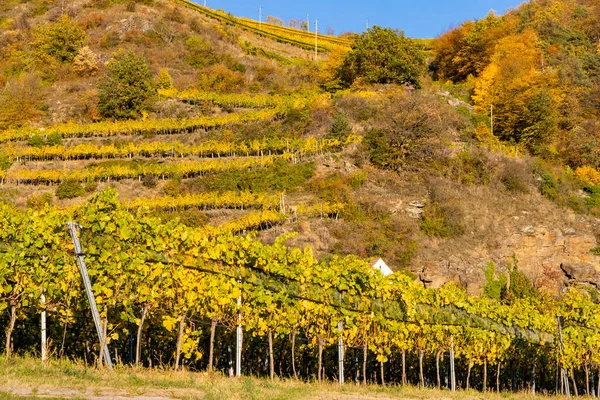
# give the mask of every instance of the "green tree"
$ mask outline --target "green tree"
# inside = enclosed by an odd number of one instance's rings
[[[108,64],[108,71],[99,84],[99,89],[98,93],[99,99],[98,109],[102,116],[107,118],[124,119],[139,117],[143,111],[151,108],[155,92],[152,74],[144,56],[129,52],[120,54]]]
[[[386,84],[390,83],[401,84],[409,84],[419,87],[421,75],[425,72],[425,61],[422,53],[411,39],[405,37],[403,32],[386,28],[374,26],[356,40],[338,72],[340,80],[344,85],[348,86],[360,79],[368,83],[375,83]]]
[[[53,57],[61,62],[71,62],[78,54],[84,43],[86,36],[85,31],[70,19],[67,15],[63,15],[57,22],[50,24],[44,24],[34,30],[34,40],[32,44],[40,53],[41,56],[45,55]]]

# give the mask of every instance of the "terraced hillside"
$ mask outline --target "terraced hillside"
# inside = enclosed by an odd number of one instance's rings
[[[416,63],[419,85],[390,83],[385,73],[380,84],[361,79],[348,86],[339,72],[359,35],[353,38],[316,35],[318,58],[314,60],[315,33],[244,19],[183,0],[130,1],[74,0],[67,3],[7,0],[0,5],[0,147],[0,199],[21,208],[72,207],[111,186],[132,211],[142,208],[166,221],[177,217],[192,227],[240,232],[260,231],[259,238],[267,243],[284,233],[298,232],[289,242],[296,246],[310,245],[321,260],[336,254],[355,254],[365,258],[383,257],[394,270],[405,270],[433,287],[453,280],[474,293],[480,293],[485,280],[484,271],[490,262],[507,272],[515,263],[533,279],[543,281],[547,275],[563,276],[560,266],[562,262],[596,263],[596,221],[592,218],[598,194],[576,174],[551,161],[534,157],[523,143],[505,143],[491,135],[489,118],[472,107],[468,83],[450,86],[433,81],[424,67],[435,59],[435,41],[406,39]],[[150,95],[128,116],[108,114],[101,104],[112,96],[103,94],[106,82],[115,77],[114,64],[132,53],[146,75]],[[61,48],[66,31],[75,45]]]

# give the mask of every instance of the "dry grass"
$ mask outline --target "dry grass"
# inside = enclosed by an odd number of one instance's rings
[[[82,365],[68,361],[52,361],[49,368],[42,368],[38,359],[28,358],[16,358],[9,361],[0,357],[0,399],[45,398],[84,398],[88,399],[113,398],[148,400],[162,400],[171,398],[184,399],[274,399],[369,400],[400,399],[499,399],[503,398],[530,399],[535,397],[524,393],[493,393],[483,394],[475,391],[455,393],[430,389],[423,390],[413,387],[383,386],[357,386],[351,383],[341,387],[333,382],[321,384],[297,382],[292,380],[279,380],[271,381],[249,377],[237,378],[228,378],[218,374],[139,369],[127,367],[119,367],[113,372],[86,368]],[[549,399],[554,397],[542,396]]]

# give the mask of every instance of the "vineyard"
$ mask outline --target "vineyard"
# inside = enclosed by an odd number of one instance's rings
[[[46,136],[55,135],[65,138],[106,137],[121,135],[128,135],[175,134],[194,131],[200,129],[212,129],[235,123],[243,123],[261,120],[268,120],[274,118],[277,114],[277,110],[263,109],[265,110],[250,111],[211,117],[207,116],[185,119],[165,119],[110,121],[87,124],[77,124],[73,123],[51,126],[44,129],[28,128],[7,130],[0,132],[0,143],[23,140],[33,136],[42,134]]]
[[[569,391],[592,394],[598,363],[599,307],[588,294],[572,289],[559,301],[547,297],[536,299],[516,298],[505,304],[482,297],[470,297],[453,284],[431,290],[404,274],[384,276],[356,256],[336,257],[318,263],[310,249],[288,249],[285,235],[269,246],[247,236],[231,235],[246,231],[241,225],[212,230],[187,228],[176,221],[162,223],[142,210],[132,213],[117,201],[115,193],[108,190],[67,213],[47,209],[43,211],[18,211],[3,205],[0,211],[0,257],[5,268],[0,269],[0,307],[6,332],[4,350],[7,355],[39,351],[38,315],[44,310],[49,316],[50,353],[57,357],[67,357],[102,364],[98,343],[94,337],[66,223],[72,219],[81,224],[81,240],[111,357],[118,362],[160,367],[227,370],[232,364],[232,330],[239,325],[245,331],[241,361],[243,374],[338,380],[336,361],[340,339],[345,353],[346,376],[362,381],[408,383],[439,387],[448,384],[449,365],[454,371],[450,382],[466,388],[513,390]],[[246,204],[275,202],[247,195]],[[261,215],[273,221],[279,214],[262,211]],[[264,223],[257,219],[247,225]]]
[[[310,155],[319,152],[333,150],[348,144],[359,143],[361,138],[357,136],[352,136],[342,143],[336,139],[326,139],[318,140],[312,137],[304,139],[300,138],[269,138],[257,139],[247,142],[242,142],[207,140],[195,145],[189,145],[175,141],[146,141],[139,143],[128,142],[124,143],[100,145],[85,143],[70,145],[60,145],[39,147],[7,144],[3,146],[2,151],[10,160],[18,163],[22,161],[81,160],[93,159],[97,160],[142,157],[175,157],[180,158],[194,156],[202,158],[228,157],[245,156],[245,157],[277,154],[292,153],[302,156]]]
[[[283,27],[271,24],[263,23],[243,18],[237,18],[220,10],[213,10],[199,5],[187,0],[172,0],[175,2],[187,8],[198,12],[209,18],[214,19],[222,23],[235,26],[252,33],[283,43],[298,47],[307,50],[313,50],[315,47],[315,35],[301,30]],[[317,48],[319,52],[328,52],[332,50],[347,49],[352,44],[351,40],[318,34],[317,37]]]

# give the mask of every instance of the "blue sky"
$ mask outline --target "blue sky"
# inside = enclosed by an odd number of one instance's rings
[[[262,6],[263,16],[272,15],[287,21],[291,19],[305,19],[308,12],[312,32],[314,28],[314,19],[319,18],[319,31],[325,33],[330,24],[337,34],[346,31],[363,32],[368,18],[369,24],[402,29],[408,36],[423,38],[433,37],[464,21],[483,17],[492,9],[501,15],[509,8],[513,8],[524,2],[520,0],[402,0],[398,1],[388,0],[301,0],[290,1],[282,0],[207,0],[207,6],[216,9],[222,9],[235,15],[258,19],[258,9]],[[193,0],[201,4],[204,0]]]

